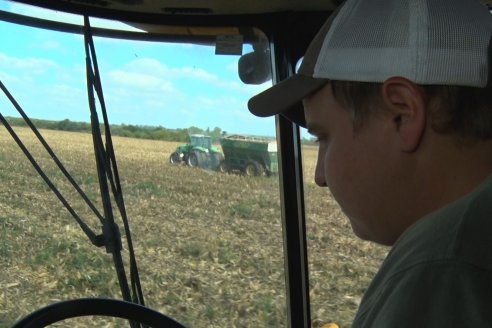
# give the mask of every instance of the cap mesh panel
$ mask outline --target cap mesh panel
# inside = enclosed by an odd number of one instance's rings
[[[476,0],[402,0],[398,1],[380,0],[348,0],[334,21],[323,44],[315,66],[314,77],[341,80],[373,82],[382,82],[392,76],[403,76],[417,83],[426,84],[458,85],[483,87],[487,84],[489,61],[487,53],[489,41],[492,33],[492,17],[488,10]]]

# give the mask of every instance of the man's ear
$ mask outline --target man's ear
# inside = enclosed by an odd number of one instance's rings
[[[388,111],[391,116],[398,139],[402,151],[407,152],[414,152],[419,146],[426,127],[426,117],[427,111],[425,97],[422,89],[411,81],[401,77],[391,77],[384,82],[382,88],[382,97]]]

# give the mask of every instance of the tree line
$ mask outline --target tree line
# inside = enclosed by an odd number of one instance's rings
[[[158,140],[184,142],[188,142],[190,134],[203,134],[212,137],[213,142],[218,142],[219,138],[226,133],[218,127],[203,129],[193,126],[188,128],[176,129],[170,129],[159,126],[155,127],[151,126],[146,126],[122,124],[118,125],[110,124],[110,130],[112,135],[132,138]],[[59,121],[36,119],[30,119],[37,129],[45,129],[65,131],[90,133],[92,130],[91,124],[86,122],[77,122],[66,119]],[[22,118],[10,117],[5,117],[11,126],[28,126]],[[101,123],[100,129],[104,134],[104,127]]]
[[[184,142],[189,142],[189,134],[203,134],[211,137],[213,143],[218,143],[220,138],[227,133],[218,127],[203,129],[193,126],[186,128],[174,129],[170,129],[159,126],[148,126],[121,124],[120,125],[110,124],[110,130],[112,135],[132,138]],[[66,119],[59,121],[36,119],[30,119],[33,124],[39,129],[45,129],[65,131],[91,133],[92,129],[91,124],[86,122],[77,122]],[[6,117],[6,119],[11,126],[16,126],[27,127],[26,123],[22,118],[12,117]],[[315,145],[314,138],[303,138],[301,143]],[[104,134],[104,127],[101,123],[100,129]]]

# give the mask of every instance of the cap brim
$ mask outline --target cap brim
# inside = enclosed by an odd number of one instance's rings
[[[318,79],[300,74],[296,74],[286,79],[266,90],[251,98],[248,103],[248,107],[251,113],[257,116],[264,117],[281,114],[298,125],[305,127],[305,121],[302,100],[303,99],[319,89],[329,81],[325,79]]]

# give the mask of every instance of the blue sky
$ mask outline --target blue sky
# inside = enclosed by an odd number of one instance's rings
[[[270,86],[271,82],[255,86],[242,84],[237,73],[237,56],[215,55],[214,47],[107,39],[95,37],[95,44],[110,122],[114,124],[130,124],[182,128],[196,126],[204,129],[218,127],[229,133],[237,133],[274,136],[275,130],[273,118],[258,118],[249,113],[246,103],[251,96]],[[58,120],[67,118],[74,121],[89,121],[85,73],[85,56],[82,36],[31,28],[0,21],[0,78],[31,118]],[[53,12],[0,0],[0,9],[23,14],[81,24],[82,17]],[[5,116],[19,116],[2,92],[0,96],[0,112]],[[103,22],[93,19],[91,25],[133,30],[124,24]],[[250,51],[244,46],[243,53]]]

